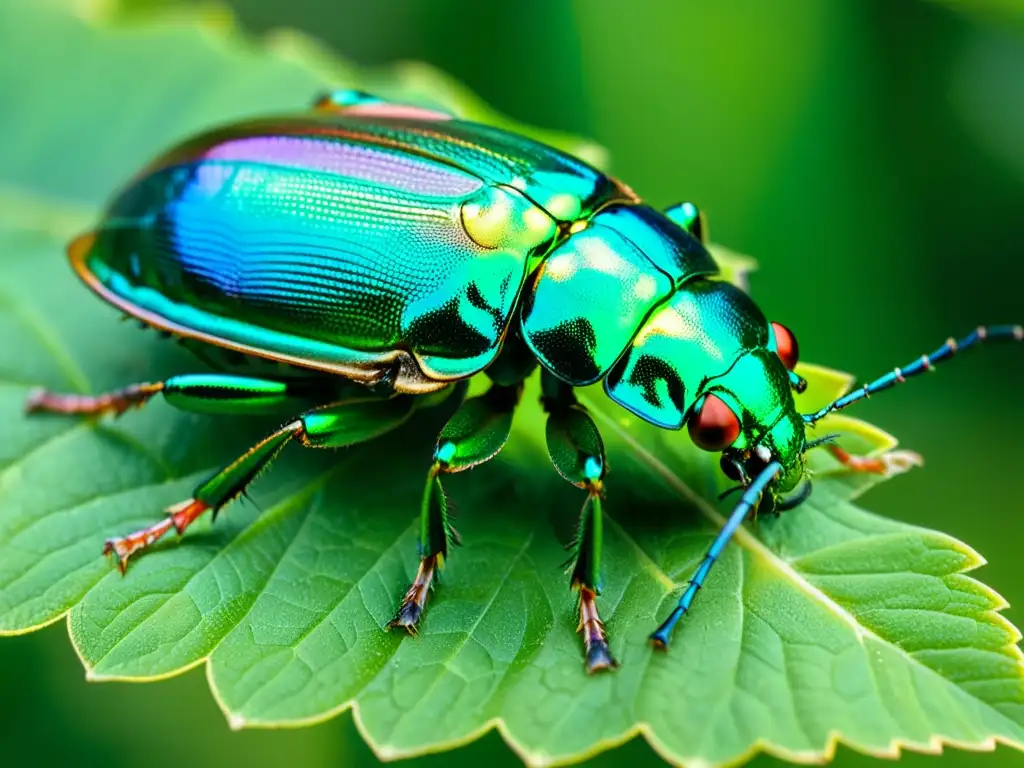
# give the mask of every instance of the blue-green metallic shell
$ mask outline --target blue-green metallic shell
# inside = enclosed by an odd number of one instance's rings
[[[709,253],[695,238],[661,214],[644,205],[613,205],[595,214],[587,226],[567,239],[546,258],[523,298],[522,335],[542,364],[571,385],[588,385],[601,379],[628,347],[650,313],[690,279],[716,273],[718,268]]]
[[[678,206],[665,215],[643,205],[627,187],[574,158],[518,135],[419,109],[363,100],[305,114],[233,125],[192,139],[157,159],[116,198],[95,231],[76,240],[68,250],[77,272],[97,293],[132,316],[195,341],[368,382],[385,379],[400,392],[430,392],[489,367],[502,347],[518,309],[522,340],[513,344],[572,386],[604,380],[609,397],[646,420],[670,429],[680,429],[705,393],[714,391],[740,418],[743,432],[732,448],[741,452],[765,444],[789,467],[784,486],[797,475],[803,428],[793,405],[789,375],[778,357],[769,323],[742,291],[713,279],[718,269],[701,241],[696,210]],[[513,377],[531,361],[515,359],[498,376]]]
[[[679,429],[684,423],[686,415],[707,382],[726,373],[742,354],[767,345],[771,327],[756,305],[743,291],[729,283],[709,280],[695,280],[673,295],[667,303],[657,309],[604,381],[605,390],[611,399],[650,422],[667,429]]]
[[[790,489],[802,473],[803,421],[795,409],[789,372],[776,352],[776,341],[770,324],[748,295],[730,283],[698,278],[687,283],[651,315],[603,381],[608,397],[652,424],[669,429],[679,429],[685,424],[707,393],[716,395],[738,416],[741,432],[730,448],[744,454],[760,444],[784,460],[785,476],[778,481],[780,489]]]
[[[630,192],[583,162],[550,148],[494,128],[445,119],[404,119],[312,112],[301,116],[246,123],[199,136],[159,158],[115,200],[97,230],[73,244],[70,255],[80,275],[108,300],[152,325],[243,352],[372,381],[390,371],[399,391],[427,391],[484,369],[497,355],[532,260],[548,251],[564,223],[615,201],[634,200]]]

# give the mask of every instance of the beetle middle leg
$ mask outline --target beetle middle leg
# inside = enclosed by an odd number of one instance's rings
[[[401,627],[414,635],[438,568],[442,566],[448,556],[450,543],[458,543],[458,534],[450,524],[447,499],[440,476],[470,469],[496,456],[507,442],[511,429],[513,412],[520,399],[522,384],[505,385],[495,384],[483,395],[465,401],[450,419],[438,437],[421,504],[419,541],[420,563],[414,581],[405,594],[396,615],[388,624],[389,628]]]
[[[596,600],[600,592],[600,562],[603,534],[603,482],[606,471],[605,453],[600,433],[586,409],[578,403],[570,387],[544,372],[542,376],[543,404],[548,414],[546,437],[549,456],[556,469],[563,478],[587,492],[573,544],[571,587],[579,592],[579,631],[583,636],[588,674],[618,666],[610,651],[604,628],[597,609]]]

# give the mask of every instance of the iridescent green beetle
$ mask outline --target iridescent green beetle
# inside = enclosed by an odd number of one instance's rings
[[[589,672],[615,666],[597,610],[605,457],[600,435],[572,388],[601,381],[610,399],[659,428],[687,431],[699,448],[721,453],[722,470],[745,491],[670,617],[651,637],[662,648],[729,539],[752,509],[781,511],[807,498],[804,452],[826,440],[806,441],[805,427],[830,412],[914,375],[984,338],[1023,338],[1020,325],[980,329],[810,415],[797,414],[791,392],[804,384],[793,372],[798,356],[796,340],[783,326],[768,322],[746,293],[716,278],[719,270],[704,244],[705,226],[697,209],[686,203],[661,213],[643,204],[628,187],[577,159],[518,135],[411,106],[393,104],[347,90],[327,97],[308,113],[228,126],[188,141],[154,161],[114,200],[98,228],[69,245],[70,262],[82,280],[104,300],[151,326],[181,337],[206,355],[222,350],[289,365],[289,373],[261,378],[209,373],[184,375],[91,397],[33,392],[28,410],[79,414],[120,413],[160,394],[175,407],[202,412],[253,414],[290,406],[300,413],[200,486],[153,527],[105,543],[123,571],[132,555],[238,496],[287,443],[333,448],[371,439],[403,423],[415,409],[457,390],[457,383],[485,371],[493,382],[486,395],[463,401],[438,438],[421,505],[420,568],[390,625],[416,631],[434,575],[453,539],[441,477],[485,462],[503,449],[525,378],[540,364],[550,460],[565,479],[586,491],[573,570]],[[854,458],[829,446],[854,471],[885,471],[884,462]]]

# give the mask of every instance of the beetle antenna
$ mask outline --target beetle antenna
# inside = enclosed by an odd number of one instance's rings
[[[847,407],[878,392],[892,387],[924,372],[933,370],[936,365],[951,358],[957,353],[984,341],[995,340],[1007,340],[1024,341],[1024,328],[1020,325],[1002,325],[989,327],[980,326],[959,341],[951,337],[937,350],[929,355],[924,355],[903,368],[896,368],[891,372],[836,400],[815,413],[803,415],[804,422],[811,425],[830,413]]]
[[[833,433],[807,442],[804,447],[804,452],[806,452],[823,445],[834,443],[840,436],[838,433]]]
[[[656,647],[666,649],[674,627],[688,610],[713,565],[750,512],[758,503],[764,490],[781,470],[783,466],[777,461],[772,461],[762,470],[747,488],[720,530],[688,584],[677,605],[668,618],[650,637]]]

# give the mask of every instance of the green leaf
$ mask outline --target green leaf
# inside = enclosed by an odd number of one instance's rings
[[[1019,0],[936,0],[940,3],[959,12],[972,14],[984,20],[1008,23],[1019,23],[1024,17],[1024,7]]]
[[[446,103],[474,117],[495,118],[460,88],[424,67],[363,76],[292,34],[258,46],[232,32],[223,15],[181,16],[160,25],[100,23],[98,5],[34,3],[0,0],[0,49],[21,67],[0,71],[0,99],[7,109],[0,136],[0,426],[0,633],[24,633],[66,616],[71,638],[91,679],[156,679],[205,663],[214,693],[233,727],[312,723],[353,707],[363,734],[383,758],[417,754],[465,743],[494,726],[529,763],[572,762],[641,733],[672,762],[711,765],[735,762],[761,749],[804,762],[830,757],[838,740],[867,753],[893,755],[902,747],[935,752],[944,744],[984,750],[998,742],[1024,747],[1024,669],[1017,631],[1001,617],[1002,598],[965,574],[983,562],[971,548],[943,534],[876,517],[851,504],[875,479],[847,475],[824,456],[815,457],[816,484],[813,499],[793,513],[747,525],[723,557],[667,655],[653,652],[645,637],[670,608],[728,508],[709,502],[724,485],[714,461],[679,434],[648,428],[595,392],[584,393],[607,442],[609,461],[603,613],[622,669],[590,679],[584,674],[572,595],[560,564],[583,498],[546,464],[541,410],[529,391],[506,452],[482,468],[447,480],[466,546],[454,552],[416,640],[383,631],[416,567],[415,518],[435,435],[447,418],[443,407],[420,414],[393,436],[340,452],[290,450],[254,487],[252,503],[241,502],[134,562],[124,579],[99,555],[103,539],[154,521],[164,507],[189,495],[196,482],[277,425],[273,421],[203,417],[175,412],[160,401],[113,422],[22,417],[24,399],[32,386],[91,392],[199,368],[181,349],[124,323],[79,285],[64,262],[62,244],[145,158],[192,129],[248,113],[300,107],[327,85],[354,85]],[[819,432],[838,430],[851,451],[891,451],[896,441],[864,423],[835,415]],[[809,411],[850,386],[843,374],[804,367],[811,385],[800,406]]]

